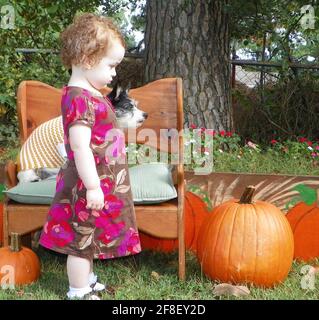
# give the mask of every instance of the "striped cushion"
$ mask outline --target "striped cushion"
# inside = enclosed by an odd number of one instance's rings
[[[64,132],[63,130],[62,115],[41,124],[32,132],[21,148],[18,158],[18,163],[19,171],[30,170],[28,169],[51,168],[57,168],[62,166],[65,161],[58,151],[58,145],[64,142]]]

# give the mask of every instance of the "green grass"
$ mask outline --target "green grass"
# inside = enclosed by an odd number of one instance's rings
[[[218,283],[211,280],[202,273],[195,256],[187,251],[187,278],[185,282],[180,282],[177,277],[177,253],[164,254],[145,251],[138,255],[113,260],[101,261],[95,261],[94,268],[101,281],[114,287],[116,295],[112,296],[105,294],[102,299],[129,300],[148,300],[158,299],[173,300],[177,299],[186,300],[242,299],[262,300],[295,299],[319,299],[319,286],[317,282],[314,290],[305,290],[301,288],[301,281],[302,277],[300,270],[304,264],[295,262],[286,280],[272,289],[264,289],[250,286],[251,295],[239,298],[232,296],[216,297],[213,293],[213,288]],[[36,283],[22,287],[18,287],[14,290],[0,290],[0,300],[14,299],[23,300],[57,300],[64,299],[68,286],[66,271],[66,257],[41,248],[37,252],[42,264],[42,270],[41,277]],[[153,271],[158,273],[159,277],[152,276]]]
[[[214,158],[214,169],[218,172],[238,172],[274,174],[308,175],[319,175],[319,167],[318,163],[310,160],[303,156],[296,157],[296,159],[285,155],[278,155],[268,152],[258,154],[254,153],[250,154],[245,154],[242,158],[238,159],[236,154],[234,155],[230,153],[223,153]]]

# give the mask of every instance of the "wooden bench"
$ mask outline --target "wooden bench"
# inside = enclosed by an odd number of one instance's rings
[[[137,130],[137,143],[143,143],[155,147],[161,151],[176,152],[167,142],[174,139],[167,137],[166,131],[160,129],[176,129],[181,132],[183,125],[183,109],[182,80],[178,78],[168,78],[155,81],[141,87],[130,90],[130,95],[139,102],[139,108],[148,113],[148,118],[142,127]],[[184,213],[184,176],[183,165],[180,161],[175,167],[174,181],[178,194],[178,198],[160,204],[144,205],[135,205],[136,216],[139,230],[153,236],[168,239],[179,239],[179,279],[184,280],[185,276]],[[21,146],[34,129],[42,123],[60,115],[61,90],[37,81],[24,81],[18,86],[17,99],[17,109],[20,133],[20,140]],[[4,203],[4,215],[3,220],[4,245],[8,245],[10,234],[16,232],[22,235],[28,234],[36,230],[41,229],[45,221],[49,209],[49,205],[38,205],[18,203],[6,197]],[[9,189],[17,184],[17,166],[12,160],[6,164],[5,171],[6,184]],[[144,128],[152,128],[156,133],[156,137],[150,137],[147,142],[138,138],[138,132]],[[177,154],[180,160],[183,153],[183,136],[178,135],[178,150]],[[105,89],[102,94],[108,94],[112,89]]]

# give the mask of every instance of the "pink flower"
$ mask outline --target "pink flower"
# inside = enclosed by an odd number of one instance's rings
[[[112,194],[109,194],[105,196],[105,206],[103,210],[106,214],[107,213],[120,210],[122,209],[124,205],[123,200]]]
[[[141,250],[140,240],[138,232],[132,228],[129,228],[126,232],[125,236],[120,245],[118,248],[118,251],[119,255],[134,254],[139,253]]]
[[[89,215],[89,210],[92,210],[90,209],[86,209],[87,202],[86,199],[82,198],[80,198],[76,201],[75,206],[75,213],[78,217],[78,220],[83,222],[87,220],[88,219],[90,214]]]
[[[192,123],[191,125],[190,123],[190,128],[192,129],[196,129],[198,127],[196,125]]]
[[[274,139],[269,142],[274,145],[274,144],[278,143],[278,141]]]
[[[79,213],[78,211],[78,216],[79,220],[83,222],[87,220],[89,217],[89,213],[85,211],[80,211]]]
[[[96,112],[95,120],[98,124],[99,123],[105,119],[107,119],[108,115],[107,108],[106,104],[102,103],[101,102],[101,101],[93,97],[92,96],[91,100],[94,104],[94,105]]]
[[[308,146],[312,146],[312,142],[311,141],[307,141]]]
[[[311,154],[312,157],[317,157],[319,155],[317,153],[313,152]]]
[[[307,138],[302,137],[297,140],[302,143],[307,141]]]
[[[319,150],[319,146],[317,146],[316,145],[315,150]]]
[[[81,96],[75,96],[72,101],[71,103],[72,109],[76,111],[76,113],[78,116],[82,115],[86,112],[87,112],[88,107],[87,104],[87,100]]]
[[[247,144],[248,146],[254,149],[258,148],[256,147],[258,146],[250,141],[248,141]]]
[[[65,107],[67,108],[66,117],[66,121],[67,123],[71,123],[76,120],[79,119],[83,119],[83,115],[87,112],[87,101],[84,97],[80,96],[76,96],[72,99],[71,103],[67,98],[62,98],[62,104],[63,106],[66,102]]]
[[[58,204],[54,204],[50,209],[49,214],[56,222],[65,221],[71,218],[72,216],[72,212],[71,205],[67,203],[63,204],[57,203]]]
[[[102,189],[105,196],[106,196],[111,193],[115,185],[115,182],[108,177],[100,180],[100,185]]]
[[[212,136],[215,136],[216,135],[216,131],[215,130],[207,129],[206,133],[207,131],[207,135],[208,134]]]
[[[225,131],[223,131],[225,130],[221,131],[218,133],[222,136],[225,136]]]
[[[102,123],[98,125],[95,125],[92,129],[92,136],[91,141],[95,144],[99,145],[105,142],[105,137],[107,132],[113,128],[113,127],[112,123],[108,123],[104,124]]]
[[[47,247],[51,248],[55,246],[59,247],[63,247],[73,241],[74,237],[74,233],[71,227],[67,222],[63,221],[59,222],[55,220],[50,220],[52,221],[47,222],[44,227],[44,231],[42,234],[40,242]]]
[[[111,242],[113,240],[118,237],[121,231],[124,227],[125,226],[125,222],[123,221],[118,222],[120,223],[114,223],[110,222],[108,225],[103,228],[103,232],[99,235],[98,239],[105,244],[107,244]]]
[[[226,135],[228,137],[230,137],[234,134],[232,132],[228,131],[227,130]]]

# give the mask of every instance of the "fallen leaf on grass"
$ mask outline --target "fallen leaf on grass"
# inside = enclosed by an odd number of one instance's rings
[[[241,296],[245,296],[250,294],[250,290],[245,286],[237,286],[225,283],[223,283],[218,285],[217,285],[214,287],[213,294],[217,296],[226,295],[233,295],[237,297]]]
[[[311,289],[309,290],[314,290],[315,288],[315,282],[316,274],[318,274],[319,272],[319,267],[317,266],[305,265],[301,268],[300,273],[303,274],[301,281],[301,288],[306,290]]]
[[[24,294],[24,290],[19,290],[21,291],[17,291],[17,295],[19,296],[23,296]]]
[[[107,285],[105,290],[106,292],[107,293],[112,296],[115,296],[116,291],[115,287],[114,287]]]
[[[155,279],[155,280],[159,280],[160,276],[157,272],[153,271],[151,273],[151,277]]]

